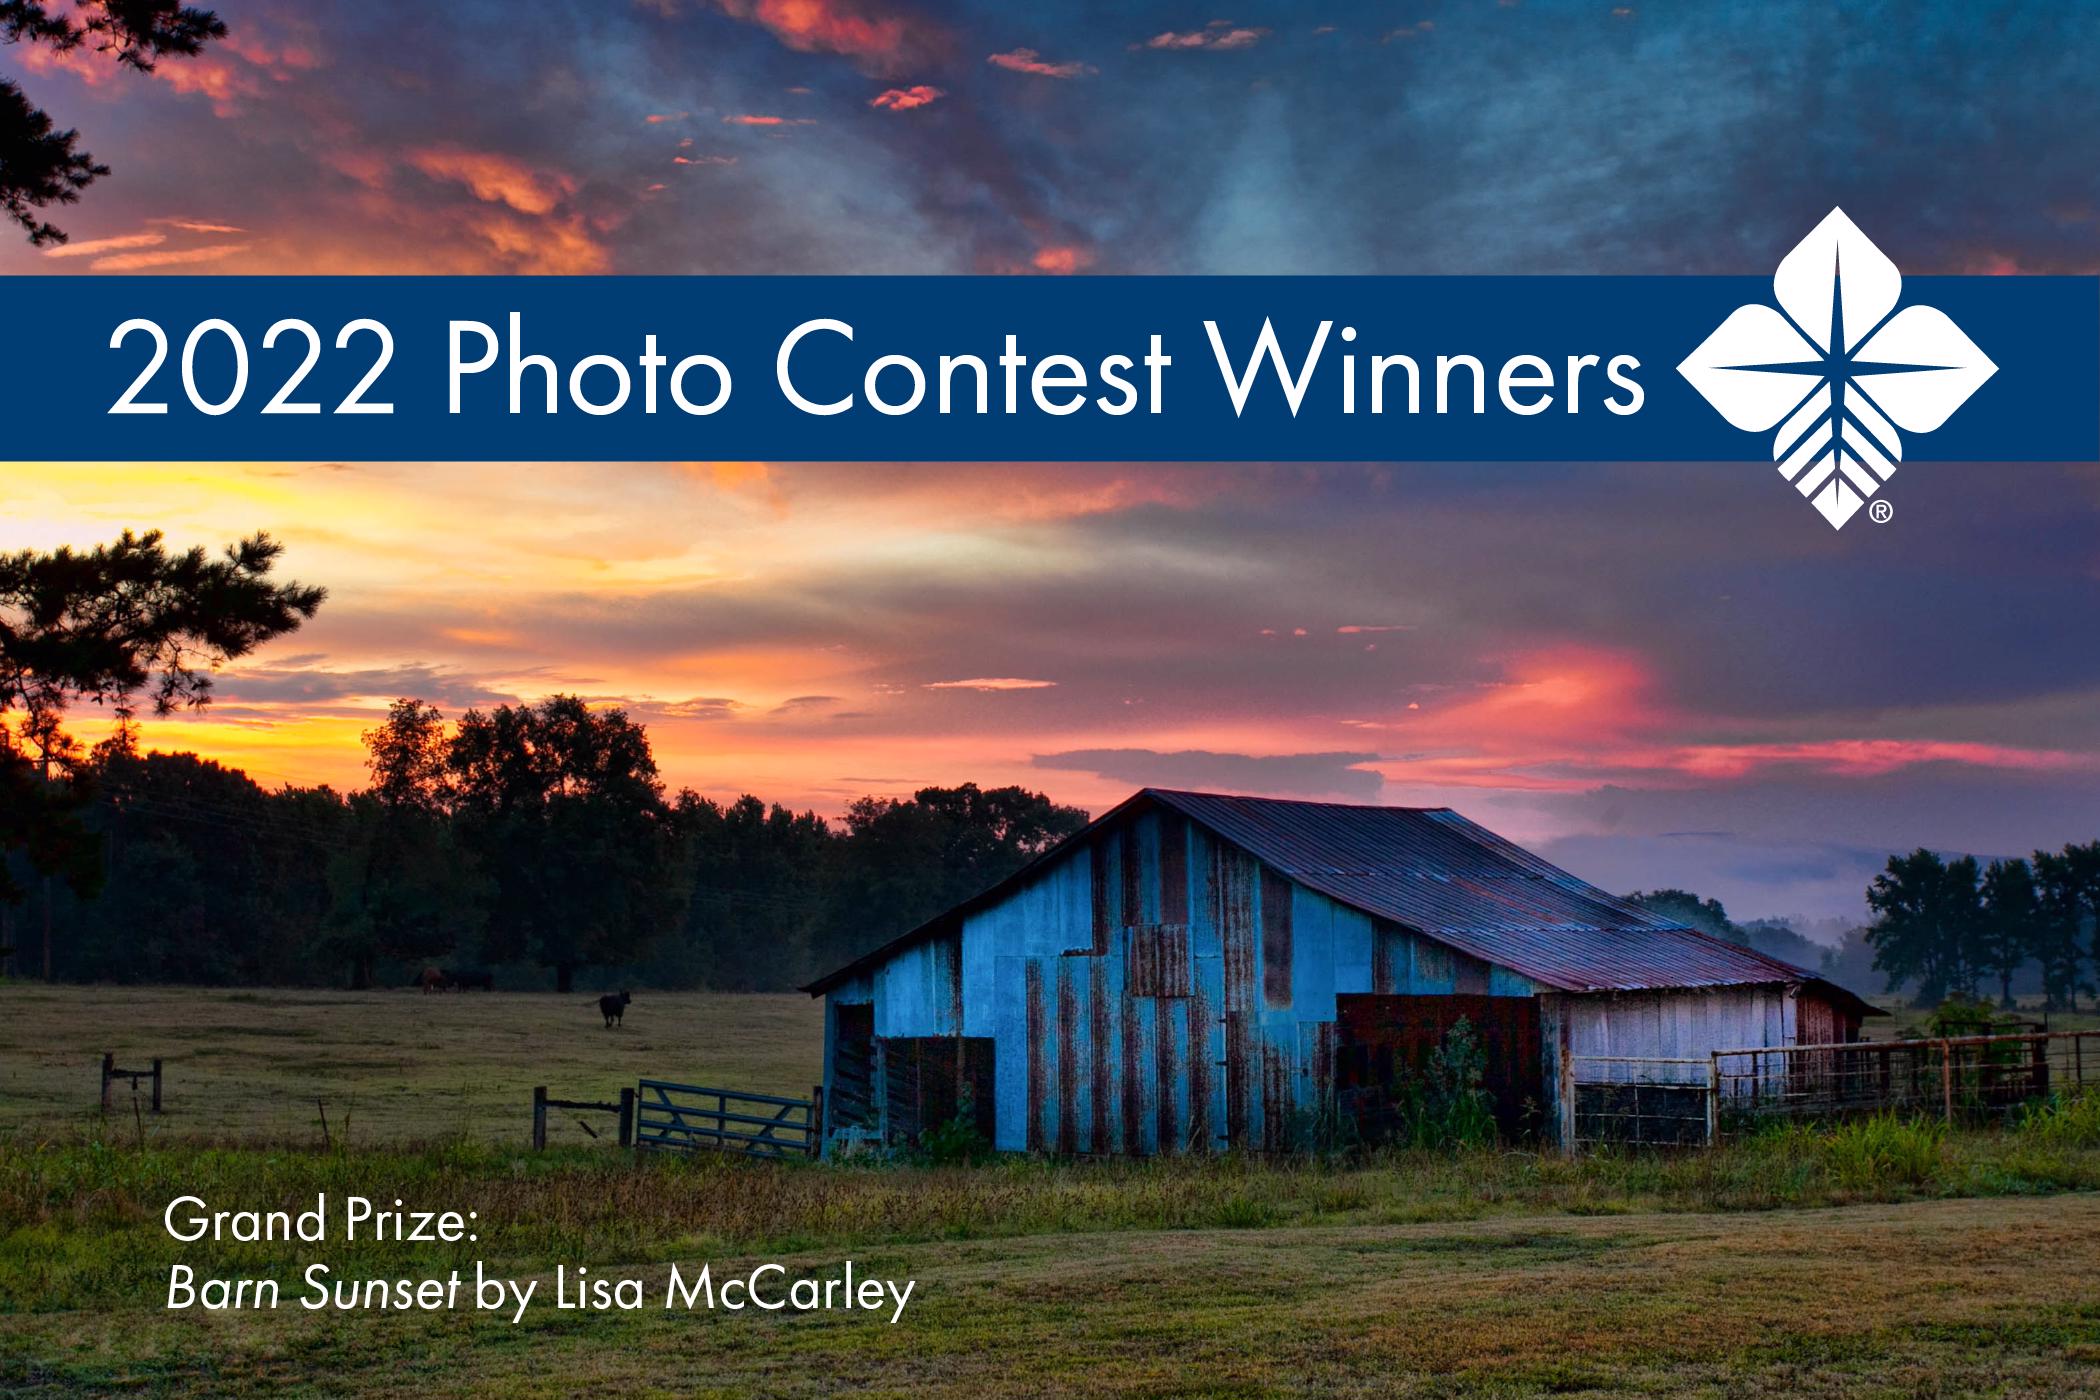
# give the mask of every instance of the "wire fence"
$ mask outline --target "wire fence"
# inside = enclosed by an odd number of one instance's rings
[[[1570,1056],[1571,1137],[1577,1148],[1611,1144],[1684,1146],[1710,1144],[1775,1121],[1839,1119],[1888,1111],[1930,1115],[1951,1123],[1998,1120],[2027,1103],[2100,1084],[2100,1030],[2000,1035],[1718,1050],[1704,1059],[1618,1056]]]

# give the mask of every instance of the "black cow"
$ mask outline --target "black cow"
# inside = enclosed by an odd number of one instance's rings
[[[609,993],[601,996],[598,1003],[606,1028],[611,1028],[622,1023],[624,1008],[632,1001],[628,991],[623,990],[616,994]]]

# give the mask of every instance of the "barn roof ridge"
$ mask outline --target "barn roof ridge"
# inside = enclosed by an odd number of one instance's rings
[[[1352,908],[1558,991],[1597,992],[1799,983],[1827,988],[1873,1012],[1862,999],[1803,968],[1670,920],[1590,884],[1447,807],[1392,807],[1296,800],[1145,787],[994,885],[802,988],[813,996],[822,994],[904,950],[939,935],[1026,882],[1110,825],[1151,804],[1168,807],[1309,889]]]

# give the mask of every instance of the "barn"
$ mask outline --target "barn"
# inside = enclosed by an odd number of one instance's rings
[[[1573,1135],[1575,1066],[1627,1057],[1697,1060],[1718,1049],[1853,1041],[1872,1006],[1807,971],[1669,921],[1597,889],[1446,808],[1369,807],[1145,788],[997,885],[803,988],[825,1000],[824,1137],[827,1153],[854,1142],[905,1143],[966,1111],[999,1150],[1102,1154],[1288,1149],[1315,1123],[1377,1120],[1387,1088],[1463,1015],[1480,1035],[1504,1131],[1566,1142]]]

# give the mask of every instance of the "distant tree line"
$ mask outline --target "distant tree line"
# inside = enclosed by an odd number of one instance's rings
[[[1719,901],[1679,889],[1633,892],[1628,899],[1664,916],[1822,974],[1863,994],[1904,992],[1922,1007],[1991,992],[2002,1007],[2013,1007],[2016,981],[2030,993],[2038,989],[2049,1009],[2077,1010],[2079,996],[2094,994],[2094,974],[2100,971],[2100,840],[2025,857],[1982,861],[1966,855],[1951,859],[1925,848],[1891,857],[1864,894],[1873,918],[1835,949],[1808,939],[1781,920],[1733,922]]]
[[[267,791],[239,771],[189,754],[141,753],[127,730],[76,763],[77,781],[95,794],[82,822],[99,876],[91,892],[18,881],[19,909],[40,917],[39,899],[55,901],[55,976],[77,980],[366,986],[411,981],[422,967],[507,967],[511,981],[546,979],[566,991],[585,968],[638,985],[783,990],[864,952],[996,881],[1086,822],[1086,814],[1020,788],[926,787],[907,800],[862,797],[837,821],[744,797],[724,805],[689,791],[665,792],[643,727],[622,711],[558,695],[539,703],[470,711],[450,726],[433,706],[404,698],[364,737],[371,782],[360,792],[291,787]]]
[[[1980,987],[1995,990],[2002,1006],[2013,1005],[2013,979],[2025,969],[2036,970],[2049,1008],[2076,1009],[2078,996],[2095,991],[2090,972],[2100,965],[2100,840],[2026,858],[1994,859],[1982,865],[1971,855],[1950,860],[1927,848],[1892,857],[1865,894],[1874,918],[1864,934],[1891,989],[1910,982],[1920,1004],[1936,1004],[1950,996],[1974,997]]]

